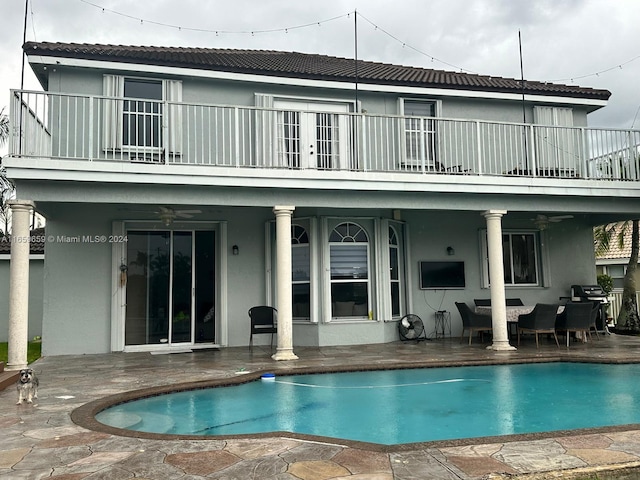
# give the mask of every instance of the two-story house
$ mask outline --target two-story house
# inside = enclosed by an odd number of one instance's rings
[[[11,153],[4,163],[18,190],[18,200],[14,205],[14,235],[23,231],[19,220],[35,207],[47,220],[42,353],[49,355],[248,345],[249,339],[248,308],[258,304],[274,305],[278,310],[278,347],[274,358],[294,358],[293,347],[392,342],[398,339],[397,322],[406,313],[419,314],[430,332],[437,310],[455,311],[454,302],[492,297],[495,349],[509,348],[504,310],[505,291],[528,302],[556,302],[575,283],[595,283],[592,226],[640,212],[638,156],[640,132],[588,128],[587,114],[606,105],[611,92],[588,88],[441,71],[364,61],[290,52],[45,43],[28,42],[23,49],[45,92],[13,91]],[[16,243],[13,329],[22,331],[19,276],[25,268]],[[460,317],[452,313],[452,334],[461,333]]]

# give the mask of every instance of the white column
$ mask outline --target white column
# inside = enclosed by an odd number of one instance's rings
[[[493,350],[515,350],[515,348],[509,344],[506,314],[506,304],[504,282],[504,269],[501,219],[507,212],[504,210],[489,210],[482,213],[486,220],[487,228],[487,237],[489,268],[489,273],[493,337],[492,345],[486,348]]]
[[[29,225],[31,211],[33,206],[30,202],[15,201],[10,203],[12,219],[11,250],[9,280],[9,317],[8,340],[8,370],[18,370],[27,367],[28,321],[29,275],[29,238],[30,234]]]
[[[277,346],[276,353],[271,357],[275,360],[294,360],[298,358],[293,352],[292,341],[292,281],[291,266],[292,262],[291,255],[291,219],[295,206],[275,206],[273,210],[276,217],[276,265],[277,303],[276,307],[278,311],[277,318]]]

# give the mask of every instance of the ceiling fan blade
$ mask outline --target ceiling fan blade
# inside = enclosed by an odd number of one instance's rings
[[[573,215],[560,215],[558,216],[552,216],[548,218],[549,221],[554,222],[559,222],[563,220],[573,218]]]

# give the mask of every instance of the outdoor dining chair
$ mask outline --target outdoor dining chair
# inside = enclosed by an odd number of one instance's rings
[[[460,302],[454,302],[462,318],[463,329],[461,334],[460,341],[461,343],[464,336],[465,329],[469,331],[469,345],[471,345],[473,332],[477,332],[492,331],[492,317],[489,315],[476,314],[466,303]]]
[[[585,336],[588,334],[590,339],[592,338],[590,331],[593,321],[592,313],[593,309],[591,302],[570,302],[566,304],[563,312],[557,316],[555,328],[557,332],[565,332],[567,347],[569,346],[569,337],[571,332],[582,332]]]
[[[524,305],[523,301],[519,298],[506,298],[506,306],[524,306]]]
[[[556,319],[558,308],[558,304],[544,304],[538,303],[530,313],[526,314],[522,314],[518,316],[518,345],[520,345],[520,334],[527,332],[534,332],[536,341],[536,347],[539,348],[538,334],[543,333],[552,333],[559,349],[559,344],[555,328]]]

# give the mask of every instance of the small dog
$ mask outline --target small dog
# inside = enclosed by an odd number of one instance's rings
[[[20,375],[16,385],[18,393],[18,400],[17,405],[20,405],[26,399],[27,403],[33,403],[33,399],[37,399],[39,381],[32,369],[29,368],[20,370]]]

